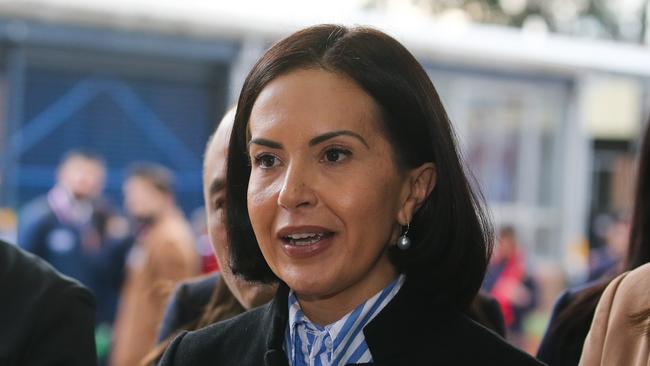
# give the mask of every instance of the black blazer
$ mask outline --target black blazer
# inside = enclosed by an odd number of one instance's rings
[[[0,365],[5,366],[92,366],[97,364],[94,334],[94,320],[95,304],[92,294],[77,282],[58,273],[49,264],[37,257],[9,244],[0,241]]]
[[[426,297],[407,280],[397,295],[364,329],[365,338],[374,360],[373,365],[394,366],[413,365],[451,365],[455,366],[472,365],[542,365],[539,361],[510,345],[497,335],[455,310],[440,299]],[[288,317],[287,298],[289,289],[283,284],[271,303],[230,319],[193,332],[182,332],[172,343],[165,353],[159,365],[180,365],[197,366],[206,365],[269,366],[288,366],[288,361],[283,349],[284,335]]]

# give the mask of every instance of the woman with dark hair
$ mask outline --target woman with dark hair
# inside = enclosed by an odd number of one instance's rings
[[[592,324],[597,305],[606,288],[615,276],[565,291],[556,302],[547,331],[542,340],[537,357],[551,366],[573,366],[578,365],[586,337]],[[650,227],[647,222],[650,211],[650,130],[647,130],[641,145],[636,191],[636,196],[629,241],[628,252],[623,271],[630,271],[650,261]]]
[[[536,365],[540,363],[464,315],[481,284],[492,247],[492,229],[481,202],[470,187],[461,164],[451,126],[436,91],[423,68],[398,41],[373,29],[320,25],[294,33],[269,49],[251,70],[241,91],[228,153],[226,207],[232,270],[250,280],[280,283],[272,302],[227,321],[176,337],[163,357],[161,365],[303,365],[307,364],[338,365],[365,363],[388,365],[457,365],[496,364]]]
[[[596,308],[589,332],[585,340],[580,361],[580,366],[614,365],[646,366],[650,364],[650,288],[648,284],[650,280],[650,228],[648,221],[650,215],[650,120],[641,147],[636,193],[627,263],[628,272],[622,274],[609,283],[601,296]]]

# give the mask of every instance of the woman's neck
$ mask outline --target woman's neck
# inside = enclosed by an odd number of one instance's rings
[[[325,326],[333,323],[342,318],[353,310],[359,305],[365,302],[386,287],[397,278],[398,274],[394,267],[387,258],[382,258],[377,264],[374,269],[367,273],[365,277],[344,288],[338,289],[335,293],[322,296],[306,296],[296,293],[297,298],[301,308],[306,317],[312,322],[320,326]]]

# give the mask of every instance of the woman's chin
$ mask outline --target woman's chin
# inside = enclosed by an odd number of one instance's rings
[[[326,297],[331,294],[332,290],[331,287],[319,280],[307,281],[300,279],[301,280],[291,281],[287,282],[287,285],[296,293],[299,298],[306,299],[316,299]]]

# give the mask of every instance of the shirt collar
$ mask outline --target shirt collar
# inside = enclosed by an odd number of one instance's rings
[[[327,353],[326,358],[330,359],[330,364],[344,364],[350,361],[356,362],[363,361],[368,362],[373,360],[367,348],[363,332],[363,328],[394,298],[404,283],[405,275],[400,275],[386,287],[334,323],[322,327],[311,322],[301,310],[300,305],[294,292],[290,291],[288,297],[288,309],[289,317],[285,337],[284,347],[291,364],[303,364],[298,359],[307,361],[310,352],[314,355],[322,351]]]

